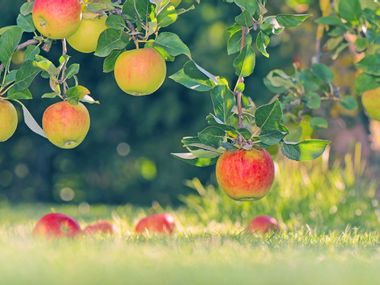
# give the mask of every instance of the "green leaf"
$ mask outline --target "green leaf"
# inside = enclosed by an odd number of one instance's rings
[[[259,136],[260,144],[265,147],[275,145],[281,142],[287,134],[287,132],[285,132],[278,130],[270,130],[272,131],[267,131],[261,132]]]
[[[210,79],[201,72],[199,70],[196,66],[193,61],[188,61],[181,70],[169,77],[169,78],[182,85],[188,88],[199,92],[203,92],[211,90],[215,85],[211,79]]]
[[[366,55],[366,57],[364,58],[359,62],[357,64],[358,67],[365,72],[371,74],[371,75],[380,76],[380,53],[375,53],[377,54]]]
[[[50,92],[48,93],[44,93],[41,97],[41,98],[48,99],[56,98],[59,94],[59,93],[54,92]]]
[[[305,94],[305,96],[306,106],[311,109],[319,109],[321,105],[321,99],[320,95],[314,92],[309,92]]]
[[[232,115],[232,110],[234,106],[235,102],[235,97],[231,90],[225,85],[220,85],[215,87],[215,88],[211,90],[211,97],[213,105],[214,111],[215,116],[220,119],[223,123],[227,123],[229,122]]]
[[[109,73],[113,71],[115,66],[116,61],[119,56],[122,52],[123,51],[119,51],[113,50],[105,59],[103,65],[103,72],[105,73]]]
[[[35,29],[32,18],[32,15],[22,16],[24,15],[19,14],[17,18],[17,25],[21,28],[22,28],[24,32],[28,32],[31,33],[35,31]]]
[[[28,61],[28,62],[24,63],[18,70],[16,74],[16,84],[14,88],[18,91],[22,91],[23,90],[28,89],[31,84],[40,71],[40,69],[34,66],[32,62]]]
[[[290,143],[284,142],[282,145],[282,153],[288,158],[292,160],[301,161],[306,161],[313,160],[317,158],[322,155],[326,148],[331,142],[324,140],[313,139],[311,140],[307,140],[297,143]]]
[[[1,62],[5,65],[7,65],[21,40],[23,32],[21,28],[16,26],[10,26],[12,27],[7,27],[7,28],[0,38],[0,62]]]
[[[314,129],[324,129],[328,128],[328,121],[326,119],[319,117],[313,117],[310,122],[311,127]]]
[[[34,99],[32,97],[32,94],[29,89],[26,89],[19,91],[14,88],[13,88],[9,90],[7,94],[7,98],[10,99],[28,100]]]
[[[198,134],[199,140],[200,138],[201,143],[217,148],[220,147],[221,144],[224,140],[225,135],[225,131],[222,129],[214,126],[210,126],[205,129]]]
[[[270,42],[270,37],[261,31],[260,31],[256,39],[256,46],[260,53],[264,56],[268,58],[269,58],[269,54],[268,54],[267,50],[266,50]]]
[[[246,11],[243,11],[239,16],[235,17],[235,22],[239,25],[244,27],[248,27],[249,28],[253,26],[253,19],[251,15]]]
[[[363,73],[361,73],[356,79],[355,86],[355,90],[357,94],[361,94],[365,92],[366,91],[380,87],[380,78],[369,74]]]
[[[253,72],[255,67],[256,59],[256,55],[253,49],[250,45],[246,45],[245,47],[235,59],[233,63],[235,70],[235,74],[238,76],[246,77],[250,76]]]
[[[356,110],[358,108],[358,104],[355,98],[351,96],[343,96],[341,102],[340,100],[340,105],[344,108],[348,110]]]
[[[257,126],[263,130],[264,131],[279,130],[281,127],[283,113],[281,104],[279,100],[276,100],[273,102],[262,106],[257,109],[255,114]]]
[[[176,8],[172,5],[167,5],[157,17],[157,23],[160,28],[166,27],[176,22],[178,17],[178,14]]]
[[[320,18],[315,21],[316,23],[326,25],[342,25],[342,23],[339,17],[335,16],[325,16]]]
[[[148,0],[126,0],[123,6],[122,11],[124,15],[126,15],[127,19],[135,23],[142,22],[146,22],[148,17],[149,11],[150,1]]]
[[[264,83],[268,89],[274,93],[282,93],[287,91],[290,89],[296,88],[296,86],[293,82],[292,78],[283,71],[278,69],[272,71],[268,74],[264,80]]]
[[[33,66],[34,66],[46,72],[51,76],[53,76],[58,75],[59,71],[59,70],[51,61],[46,58],[42,56],[38,55],[37,57],[36,55],[36,60],[32,62]]]
[[[26,61],[34,61],[36,57],[36,56],[40,54],[40,48],[37,46],[31,45],[26,48],[24,52],[25,60]]]
[[[178,159],[194,166],[201,167],[205,167],[213,165],[217,162],[217,157],[213,158],[199,158],[192,153],[172,153],[172,155]]]
[[[333,81],[334,75],[330,68],[327,66],[323,64],[313,64],[311,68],[312,72],[319,77],[322,81],[330,83]]]
[[[167,32],[162,32],[164,33],[160,33],[156,40],[155,39],[154,45],[157,46],[164,48],[169,54],[170,55],[174,57],[181,55],[185,55],[191,59],[191,53],[189,49],[183,41],[176,34]]]
[[[87,95],[91,93],[90,92],[86,87],[82,86],[79,85],[79,86],[72,87],[67,90],[66,95],[68,99],[69,102],[74,104],[78,104],[79,101]]]
[[[106,57],[111,54],[112,50],[121,50],[127,47],[127,46],[129,42],[129,36],[123,31],[112,29],[106,29],[100,36],[95,54],[96,56],[101,57]]]
[[[126,26],[125,22],[122,16],[118,15],[111,15],[107,17],[106,24],[109,28],[117,30],[123,30],[127,27]]]
[[[362,13],[362,9],[359,0],[340,0],[339,2],[338,9],[339,15],[346,20],[354,24],[359,24],[360,17]]]
[[[296,15],[284,14],[282,15],[277,15],[276,18],[279,24],[284,27],[287,28],[297,27],[298,26],[308,19],[311,16],[307,14],[298,14]]]
[[[242,28],[236,24],[228,28],[228,33],[229,35],[227,43],[227,49],[228,55],[231,55],[240,52],[241,48],[242,32]],[[252,35],[248,34],[245,41],[247,46],[248,45],[252,45]]]
[[[256,12],[257,12],[259,8],[258,4],[256,0],[234,0],[234,1],[243,11],[247,11],[251,16],[254,16]]]
[[[32,2],[27,2],[23,4],[20,8],[20,13],[25,16],[31,14],[32,12],[34,3]]]

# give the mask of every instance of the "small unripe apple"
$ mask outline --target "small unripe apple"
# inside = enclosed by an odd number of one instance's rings
[[[252,220],[250,224],[248,226],[247,231],[252,233],[267,234],[265,233],[276,232],[280,230],[279,222],[278,224],[277,220],[270,216],[262,215],[263,216],[258,216]]]
[[[367,91],[362,94],[362,103],[369,117],[377,121],[380,121],[380,87],[378,88]]]
[[[37,30],[46,37],[52,39],[64,39],[74,34],[79,27],[82,15],[82,10],[80,0],[35,0],[32,13],[33,22]]]
[[[19,51],[16,51],[13,55],[11,60],[12,64],[16,65],[20,65],[24,63],[25,61],[25,52],[21,50],[17,50]]]
[[[87,226],[83,231],[86,235],[112,235],[116,233],[117,232],[114,226],[114,225],[107,221],[100,221],[98,222]]]
[[[16,130],[18,122],[18,117],[17,112],[14,106],[8,101],[0,98],[0,142],[4,142],[8,140],[8,139],[12,137]]]
[[[58,147],[65,149],[72,149],[80,145],[86,137],[90,127],[90,116],[86,107],[81,103],[74,105],[66,101],[61,101],[63,102],[56,103],[47,108],[44,112],[42,122],[43,128],[49,141]]]
[[[135,232],[140,234],[143,233],[151,233],[166,234],[170,234],[174,232],[175,226],[174,218],[169,214],[156,214],[154,215],[148,216],[139,221],[137,225],[136,224]]]
[[[125,93],[135,96],[150,95],[159,89],[163,83],[166,77],[166,62],[159,52],[152,48],[145,48],[143,49],[137,49],[123,52],[116,61],[114,73],[117,84]]]
[[[33,235],[38,236],[50,238],[75,237],[80,234],[81,230],[80,226],[77,221],[70,217],[64,214],[56,213],[51,213],[44,216],[39,220],[35,226],[33,231]]]
[[[254,149],[250,150],[245,150],[227,151],[219,157],[216,167],[216,177],[219,185],[226,194],[233,199],[238,200],[248,200],[259,199],[265,196],[270,190],[274,180],[274,163],[269,153],[264,149]]]
[[[107,29],[106,21],[108,16],[100,16],[100,17],[95,14],[91,13],[87,13],[83,14],[83,18],[77,31],[73,35],[68,38],[68,42],[72,48],[80,52],[85,53],[90,53],[95,52],[98,42],[100,36],[103,31]]]

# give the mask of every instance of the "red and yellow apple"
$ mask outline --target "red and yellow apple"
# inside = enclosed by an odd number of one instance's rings
[[[99,222],[92,224],[88,225],[83,231],[86,235],[112,235],[116,233],[117,232],[115,227],[114,226],[114,225],[107,221],[99,221]]]
[[[0,98],[0,142],[4,142],[8,140],[8,139],[12,137],[16,130],[18,122],[18,117],[17,112],[14,106],[8,101]]]
[[[100,36],[103,31],[107,29],[106,21],[108,16],[99,16],[93,13],[85,13],[79,27],[76,32],[67,39],[71,47],[80,52],[85,53],[90,53],[95,52],[98,42]]]
[[[280,230],[280,228],[279,224],[276,219],[270,216],[262,215],[263,216],[258,216],[251,221],[247,228],[247,231],[253,233],[265,234],[273,232],[276,232]]]
[[[238,200],[250,200],[263,198],[270,190],[274,180],[274,163],[269,153],[264,149],[253,149],[251,150],[245,150],[227,151],[219,157],[216,167],[216,177],[219,185],[226,194],[233,199]]]
[[[51,213],[44,216],[39,220],[35,226],[33,231],[33,235],[36,236],[51,238],[74,237],[80,234],[81,230],[80,226],[77,221],[70,217],[64,214],[56,213]]]
[[[135,228],[135,232],[139,234],[144,233],[170,234],[174,232],[175,226],[174,218],[169,214],[157,214],[146,217],[139,221]]]
[[[142,49],[136,49],[123,52],[116,60],[114,73],[117,84],[127,94],[135,96],[139,96],[150,95],[159,89],[163,83],[166,77],[166,62],[159,52],[152,48],[146,48]]]
[[[380,121],[380,87],[378,87],[378,88],[367,91],[362,94],[362,102],[363,106],[367,113],[370,118],[376,120],[376,121]]]
[[[43,35],[51,39],[64,39],[74,34],[79,27],[82,15],[82,9],[80,0],[35,0],[32,13],[33,22],[37,30]]]
[[[81,103],[74,105],[66,101],[61,101],[63,102],[56,103],[47,108],[44,112],[42,122],[43,128],[49,141],[58,147],[65,149],[72,149],[80,145],[86,137],[90,127],[90,116],[86,107]]]

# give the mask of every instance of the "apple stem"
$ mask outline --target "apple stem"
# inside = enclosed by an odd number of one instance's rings
[[[126,22],[129,29],[130,29],[132,38],[135,44],[137,50],[138,48],[139,50],[139,42],[137,36],[136,38],[136,34],[137,34],[134,26],[131,22],[127,20]]]
[[[61,70],[61,80],[60,80],[63,87],[63,98],[67,97],[66,96],[66,94],[68,87],[68,86],[65,79],[66,69],[67,64],[68,62],[68,58],[66,57],[67,53],[67,44],[66,39],[63,39],[62,42],[62,56],[65,57],[64,62],[62,65]]]

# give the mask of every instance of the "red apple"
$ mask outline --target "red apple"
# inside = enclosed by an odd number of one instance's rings
[[[33,235],[38,236],[53,238],[74,237],[81,233],[81,228],[77,221],[70,217],[64,214],[56,213],[51,213],[44,216],[39,220],[35,226],[33,231]]]
[[[173,233],[175,226],[174,218],[169,214],[156,214],[144,218],[138,222],[135,229],[136,233],[140,233],[139,234],[148,232],[151,233],[158,233],[169,234]]]
[[[249,231],[248,232],[264,234],[272,232],[275,232],[280,230],[280,228],[279,224],[276,219],[270,216],[262,215],[258,216],[252,220],[247,229]]]
[[[265,196],[269,192],[274,180],[274,163],[269,153],[264,149],[254,149],[250,150],[244,150],[228,151],[219,157],[216,167],[216,177],[219,185],[226,194],[233,199],[238,200],[248,200],[259,199]]]
[[[87,226],[83,231],[86,235],[98,235],[96,234],[103,235],[112,235],[116,233],[116,230],[114,226],[110,222],[106,221],[100,221],[98,222]]]
[[[74,34],[79,27],[82,15],[82,10],[80,0],[35,0],[32,13],[33,22],[37,30],[46,37],[53,39],[64,39]]]

